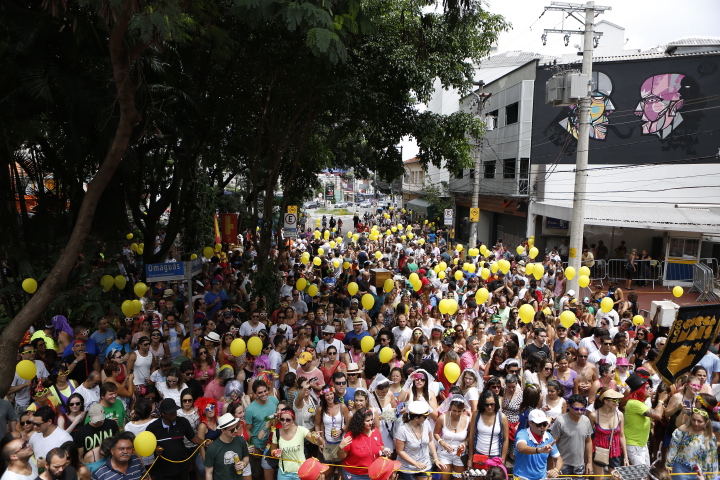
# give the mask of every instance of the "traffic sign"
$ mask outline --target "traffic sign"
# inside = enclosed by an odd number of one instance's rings
[[[298,208],[297,205],[291,205],[287,207],[288,211],[288,213],[295,214],[299,213],[298,212]]]
[[[470,222],[477,222],[479,221],[480,213],[480,209],[478,208],[470,208],[470,212],[469,219]]]
[[[453,225],[453,209],[445,209],[444,212],[444,225],[449,226]]]
[[[297,238],[297,215],[293,213],[288,213],[284,215],[284,236],[287,238]]]

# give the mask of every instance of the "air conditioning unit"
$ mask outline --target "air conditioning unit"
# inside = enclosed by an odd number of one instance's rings
[[[497,119],[495,116],[487,114],[484,118],[484,122],[486,127],[486,131],[491,131],[495,129],[497,124]]]

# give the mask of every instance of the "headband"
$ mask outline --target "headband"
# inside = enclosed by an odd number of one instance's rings
[[[696,398],[696,400],[700,402],[706,409],[711,410],[714,408],[712,407],[711,407],[705,402],[701,396],[702,395],[697,395]]]
[[[506,480],[508,478],[508,474],[502,458],[498,457],[494,457],[489,459],[485,462],[486,467],[496,466],[500,468],[504,471]]]
[[[322,389],[320,393],[321,395],[325,395],[323,394],[334,392],[334,388],[332,387],[326,387]]]
[[[293,410],[289,409],[285,409],[281,411],[279,415],[286,414],[290,415],[293,419],[294,421],[296,418],[296,416]]]

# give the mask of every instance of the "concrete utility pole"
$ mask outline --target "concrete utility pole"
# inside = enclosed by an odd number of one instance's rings
[[[612,7],[596,6],[594,1],[588,1],[585,5],[561,2],[551,2],[551,7],[545,7],[545,11],[561,11],[584,24],[584,39],[582,69],[582,73],[588,80],[588,90],[577,106],[579,122],[572,218],[568,264],[578,271],[581,266],[581,261],[584,226],[584,212],[586,192],[589,139],[590,113],[592,85],[592,66],[593,42],[596,35],[593,29],[595,15],[611,9]],[[561,33],[566,35],[566,46],[569,39],[569,35],[582,33],[575,30],[567,30],[545,29],[545,33]],[[568,280],[567,290],[572,289],[579,293],[578,274],[572,280]],[[575,14],[584,11],[585,15],[585,22]]]
[[[474,169],[474,179],[472,203],[472,208],[479,208],[480,183],[482,160],[483,138],[476,139]],[[475,91],[471,92],[475,97],[474,101],[477,105],[477,116],[481,117],[485,101],[489,98],[490,94],[481,93],[484,86],[483,81],[473,83],[480,87],[481,92],[479,94]],[[471,227],[469,239],[469,248],[474,248],[477,243],[477,236],[478,222],[471,222]],[[471,109],[476,104],[472,103]]]

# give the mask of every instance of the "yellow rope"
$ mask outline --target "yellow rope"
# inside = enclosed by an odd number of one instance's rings
[[[147,468],[145,473],[140,480],[144,480],[149,473],[151,469],[155,464],[156,461],[161,458],[171,463],[183,463],[189,461],[205,443],[209,442],[211,440],[204,440],[201,444],[200,443],[193,452],[186,460],[176,461],[168,459],[159,455],[156,456],[152,464]]]

